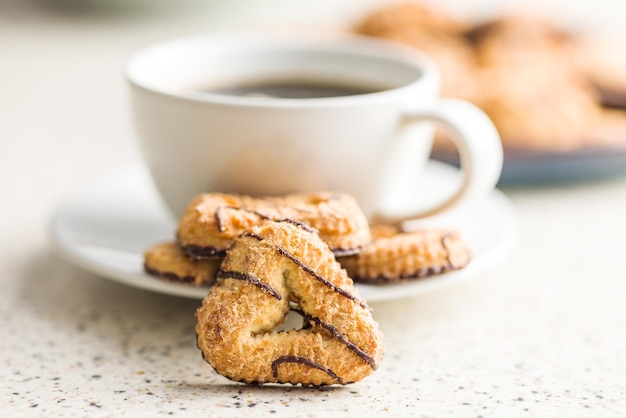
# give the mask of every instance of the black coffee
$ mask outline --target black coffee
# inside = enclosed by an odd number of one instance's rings
[[[266,97],[295,99],[339,97],[357,95],[377,92],[384,89],[380,88],[329,82],[288,80],[289,81],[270,81],[254,83],[243,83],[239,85],[235,85],[215,88],[204,90],[207,92],[233,96],[254,97]]]

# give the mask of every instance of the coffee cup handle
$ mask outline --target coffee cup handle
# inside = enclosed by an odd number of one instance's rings
[[[380,215],[375,217],[377,221],[389,223],[400,223],[434,215],[485,196],[495,188],[501,173],[503,158],[502,144],[498,133],[493,123],[483,111],[471,103],[457,99],[440,99],[422,108],[406,111],[404,116],[406,121],[410,123],[421,122],[433,122],[438,126],[446,130],[458,151],[462,176],[461,186],[447,199],[418,213],[392,216]]]

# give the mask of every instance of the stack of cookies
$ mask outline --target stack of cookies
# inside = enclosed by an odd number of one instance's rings
[[[145,270],[156,277],[207,287],[207,295],[196,314],[198,343],[204,358],[221,374],[233,380],[248,383],[287,383],[309,385],[347,384],[360,380],[376,369],[382,359],[382,336],[365,300],[360,298],[353,281],[382,284],[411,280],[462,268],[470,261],[470,253],[457,232],[444,230],[404,232],[393,226],[370,226],[357,203],[350,195],[321,192],[261,198],[220,193],[206,193],[193,199],[179,221],[175,241],[157,244],[145,252]],[[302,316],[302,329],[276,332],[290,311]]]
[[[159,243],[147,250],[145,257],[145,268],[150,274],[171,280],[198,285],[213,285],[223,259],[237,237],[264,221],[287,221],[308,226],[325,242],[343,268],[354,281],[375,284],[385,284],[414,279],[458,269],[464,267],[469,262],[469,252],[456,231],[446,230],[427,230],[404,232],[391,225],[370,225],[355,200],[349,195],[325,192],[286,195],[282,197],[255,198],[247,196],[219,193],[202,194],[193,199],[180,219],[175,242]]]
[[[455,19],[443,12],[418,3],[401,3],[368,15],[356,28],[356,32],[403,43],[424,51],[436,61],[442,73],[442,96],[457,97],[473,102],[486,112],[499,130],[505,151],[567,152],[583,148],[610,146],[626,147],[626,113],[617,109],[626,107],[626,79],[614,75],[626,73],[626,59],[611,59],[608,66],[597,62],[600,56],[606,65],[607,56],[622,56],[620,50],[599,54],[582,35],[575,35],[540,17],[524,15],[511,15],[476,24]],[[447,146],[440,139],[438,146]]]

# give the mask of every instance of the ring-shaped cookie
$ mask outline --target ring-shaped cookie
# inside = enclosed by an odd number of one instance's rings
[[[336,261],[333,254],[318,235],[302,224],[286,221],[265,221],[240,236],[229,249],[218,273],[218,279],[196,313],[198,342],[204,358],[219,373],[233,380],[249,383],[286,383],[312,385],[346,384],[357,381],[370,374],[380,363],[383,354],[382,336],[368,306],[358,295],[352,281]],[[305,326],[297,330],[275,331],[292,309],[302,313]]]

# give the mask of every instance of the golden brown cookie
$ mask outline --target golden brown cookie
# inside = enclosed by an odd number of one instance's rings
[[[583,146],[588,140],[584,133],[596,123],[600,115],[600,108],[597,95],[578,68],[573,57],[573,44],[571,36],[549,21],[533,16],[514,15],[496,19],[474,29],[468,36],[475,44],[477,60],[482,69],[477,73],[477,82],[484,91],[474,100],[490,117],[500,133],[506,150],[567,151]]]
[[[516,14],[501,17],[477,26],[466,34],[466,39],[470,40],[476,47],[477,59],[480,65],[487,67],[496,66],[504,66],[514,70],[545,72],[552,76],[556,73],[575,73],[576,69],[573,57],[572,40],[571,35],[551,22],[539,16]]]
[[[348,384],[360,380],[371,373],[380,364],[383,352],[382,336],[368,306],[359,296],[351,280],[335,259],[333,254],[319,236],[301,223],[264,221],[239,237],[228,251],[219,271],[217,283],[212,287],[196,314],[198,343],[204,359],[214,367],[217,372],[233,380],[249,383],[286,383],[308,385]],[[276,332],[276,328],[283,323],[287,314],[293,310],[302,314],[304,325],[301,329]]]
[[[477,25],[456,22],[443,11],[417,4],[390,5],[371,14],[355,27],[355,31],[399,42],[424,51],[436,61],[442,72],[442,95],[465,99],[479,106],[492,120],[500,134],[506,154],[515,158],[518,152],[569,152],[605,144],[621,144],[623,135],[612,126],[606,124],[607,119],[601,105],[626,108],[626,79],[620,76],[626,67],[622,54],[609,52],[621,50],[614,45],[609,47],[606,39],[601,44],[583,41],[553,19],[549,20],[537,15],[519,13],[504,15]],[[433,148],[444,158],[456,155],[451,142],[439,134]]]
[[[471,100],[479,93],[479,88],[474,81],[477,68],[473,47],[464,38],[452,34],[415,28],[408,28],[387,33],[382,38],[408,45],[417,49],[426,54],[435,61],[442,74],[441,85],[441,96],[446,97],[453,97]]]
[[[354,30],[358,33],[377,37],[411,46],[427,54],[435,61],[443,75],[441,82],[441,95],[445,97],[454,97],[472,100],[477,91],[476,85],[473,81],[473,74],[475,70],[475,55],[472,45],[461,35],[467,29],[465,24],[440,11],[422,4],[410,3],[402,3],[387,7],[373,13],[362,21]]]
[[[598,34],[594,35],[587,34],[576,37],[574,44],[574,57],[577,66],[591,83],[599,94],[602,105],[612,108],[626,109],[626,56],[623,52],[626,48],[626,37],[615,34]]]
[[[373,240],[357,255],[340,259],[341,264],[355,281],[376,284],[397,282],[408,279],[415,279],[462,268],[467,265],[470,260],[470,254],[468,249],[460,238],[459,234],[453,231],[437,230],[427,230],[411,232],[400,232],[392,227],[386,226],[372,227]]]
[[[413,2],[405,2],[386,7],[372,13],[356,26],[356,32],[372,36],[385,36],[390,33],[400,31],[407,29],[416,29],[449,33],[460,33],[466,29],[466,24],[458,20],[443,12],[431,7]]]
[[[622,149],[626,148],[626,113],[625,111],[608,108],[603,109],[595,124],[588,127],[583,136],[586,140],[585,145],[591,148],[595,147],[602,148],[606,147],[616,149],[620,148]]]
[[[365,217],[357,203],[351,196],[327,192],[293,194],[279,197],[256,198],[248,196],[219,193],[202,194],[191,201],[179,222],[177,234],[179,244],[187,255],[194,258],[223,257],[226,251],[240,234],[265,220],[293,219],[295,221],[305,223],[316,229],[321,237],[336,255],[346,255],[355,253],[370,240],[369,226]]]
[[[187,283],[200,286],[213,284],[221,261],[220,259],[194,260],[187,257],[176,243],[167,242],[154,245],[147,250],[144,255],[144,270],[151,275],[177,282]]]
[[[517,77],[510,71],[502,69],[492,69],[484,73],[485,80],[490,80],[491,89],[487,90],[477,103],[488,115],[497,127],[506,150],[569,151],[585,145],[586,141],[585,132],[597,123],[601,113],[601,109],[591,91],[583,85],[579,85],[564,78],[547,78],[543,76],[535,77],[531,74],[519,72]]]

